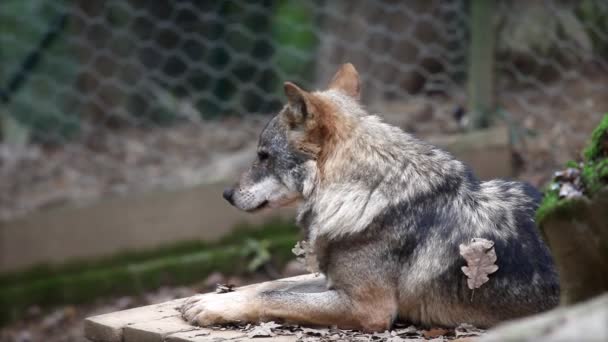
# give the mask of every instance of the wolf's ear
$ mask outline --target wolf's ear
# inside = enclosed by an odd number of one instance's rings
[[[332,79],[329,85],[329,88],[338,90],[358,100],[360,99],[360,81],[358,73],[354,66],[350,62],[342,65]]]
[[[302,123],[307,119],[308,119],[312,112],[312,104],[310,100],[310,94],[299,87],[293,83],[289,82],[284,82],[284,90],[286,95],[288,99],[289,106],[291,110],[285,112],[287,118],[291,124],[298,124]]]

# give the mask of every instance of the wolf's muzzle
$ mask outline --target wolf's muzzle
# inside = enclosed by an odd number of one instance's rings
[[[234,205],[234,188],[226,188],[223,192],[223,196],[230,204]]]

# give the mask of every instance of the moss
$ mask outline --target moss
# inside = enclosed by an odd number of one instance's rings
[[[547,189],[540,205],[536,212],[536,221],[540,226],[549,217],[575,217],[581,213],[581,205],[585,205],[585,198],[575,198],[573,199],[559,198],[558,190],[553,190]]]
[[[580,177],[583,185],[585,195],[589,198],[593,197],[597,192],[606,187],[608,183],[608,115],[606,115],[594,131],[588,145],[584,151],[584,163],[578,163],[574,161],[570,161],[566,163],[566,167],[579,169],[581,173]],[[548,187],[544,192],[545,194],[543,200],[536,213],[536,220],[540,224],[550,215],[557,214],[555,215],[575,217],[585,211],[581,206],[585,199],[559,199],[559,190]]]
[[[577,168],[579,167],[579,163],[573,160],[569,160],[571,161],[566,162],[566,167],[569,168]]]
[[[536,212],[536,221],[540,223],[543,221],[547,214],[553,210],[557,205],[560,201],[559,196],[556,190],[547,189],[540,205]]]
[[[542,211],[537,211],[536,220],[537,218],[538,225],[542,227],[543,223],[554,218],[564,220],[576,220],[586,215],[589,200],[585,197],[578,197],[580,198],[566,199],[561,199],[546,205]]]
[[[602,157],[606,157],[608,152],[607,150],[608,130],[608,114],[606,114],[600,123],[593,132],[589,145],[587,147],[584,151],[584,157],[587,162],[593,161],[597,159]]]
[[[597,161],[588,163],[583,167],[581,176],[584,184],[585,184],[585,189],[588,196],[591,197],[595,194],[600,190],[605,187],[608,182],[608,159],[604,159]]]
[[[58,275],[76,274],[85,269],[97,269],[139,262],[162,257],[185,255],[198,252],[205,249],[221,246],[239,244],[248,239],[260,240],[297,233],[297,229],[293,223],[278,219],[273,219],[261,225],[254,226],[242,224],[238,226],[229,234],[217,241],[212,243],[200,241],[186,241],[151,249],[139,251],[131,251],[120,253],[111,257],[85,261],[77,261],[55,266],[47,265],[38,265],[23,271],[0,274],[0,288],[16,283],[25,283]]]
[[[249,256],[241,253],[248,238],[264,241],[276,264],[282,265],[292,257],[291,249],[299,237],[293,225],[274,220],[256,230],[244,227],[236,229],[234,233],[213,244],[196,243],[187,243],[140,253],[132,253],[94,263],[75,263],[67,266],[34,270],[4,278],[0,295],[0,323],[21,317],[26,308],[34,304],[44,307],[53,305],[83,303],[105,296],[116,295],[132,295],[164,285],[182,285],[199,281],[215,270],[228,274],[237,274],[246,272]]]
[[[585,186],[585,190],[588,196],[591,197],[608,184],[608,114],[607,114],[593,132],[589,143],[584,152],[585,163],[582,169],[582,179]]]
[[[238,254],[235,247],[218,250],[206,251],[184,256],[163,258],[145,262],[114,267],[107,269],[98,269],[86,271],[76,274],[63,275],[37,280],[28,284],[18,284],[5,288],[0,295],[0,300],[5,318],[15,318],[20,316],[21,312],[29,306],[35,304],[43,307],[51,305],[67,303],[82,303],[101,296],[115,295],[134,294],[169,283],[181,284],[198,279],[211,271],[211,268],[223,271],[227,270],[228,260],[234,260]]]

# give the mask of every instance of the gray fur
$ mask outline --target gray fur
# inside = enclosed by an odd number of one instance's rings
[[[239,181],[232,200],[240,209],[251,210],[263,205],[277,205],[272,201],[299,200],[298,222],[314,247],[320,269],[327,279],[327,291],[317,293],[271,290],[260,291],[253,298],[269,309],[254,320],[281,319],[318,325],[318,317],[323,317],[323,323],[373,330],[386,329],[396,318],[428,326],[454,326],[466,322],[482,327],[549,309],[557,304],[559,291],[558,280],[550,254],[540,237],[534,223],[534,216],[540,197],[537,191],[524,183],[499,180],[480,182],[469,168],[446,152],[427,144],[365,112],[357,101],[335,90],[313,93],[340,109],[343,119],[356,123],[345,141],[340,142],[324,166],[332,171],[332,177],[322,180],[314,158],[298,150],[289,139],[291,128],[281,123],[281,113],[271,120],[260,136],[259,149],[263,160],[257,160]],[[475,236],[495,241],[498,271],[490,276],[490,280],[472,294],[461,268],[466,263],[459,253],[458,244],[469,242]],[[255,194],[256,184],[271,179],[278,194]],[[244,207],[242,197],[255,198]]]

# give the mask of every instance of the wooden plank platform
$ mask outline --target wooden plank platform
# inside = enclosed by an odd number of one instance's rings
[[[186,298],[153,305],[146,306],[87,318],[84,325],[85,337],[91,341],[96,342],[187,342],[220,341],[224,340],[239,341],[249,340],[246,332],[234,330],[217,330],[192,326],[182,319],[177,309]],[[290,342],[296,340],[296,336],[277,336],[273,337],[255,337],[256,341]]]
[[[183,320],[178,309],[187,298],[183,298],[154,305],[145,306],[87,318],[84,324],[85,337],[89,340],[95,342],[187,342],[220,341],[228,340],[233,341],[245,341],[250,339],[246,331],[225,329],[196,327]],[[255,341],[290,342],[298,340],[295,335],[278,335],[273,337],[255,337]],[[281,279],[287,287],[295,281],[316,278],[316,275],[309,274]],[[266,283],[258,283],[234,289],[236,291],[264,285]]]

